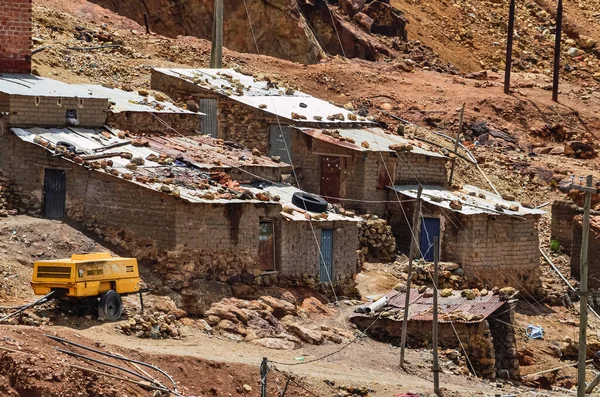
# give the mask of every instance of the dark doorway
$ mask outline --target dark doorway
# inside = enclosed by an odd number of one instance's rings
[[[332,281],[333,246],[333,230],[329,229],[321,229],[320,262],[320,282],[326,283]]]
[[[420,242],[420,248],[423,259],[430,262],[434,262],[434,236],[439,238],[440,234],[440,218],[423,218],[421,223]]]
[[[330,202],[335,203],[339,202],[340,190],[340,178],[341,174],[340,163],[340,157],[330,156],[321,156],[320,165],[320,195],[325,197]]]
[[[52,169],[45,169],[44,188],[44,216],[51,219],[61,219],[65,217],[66,194],[66,175],[64,170]]]
[[[275,271],[275,250],[274,223],[269,221],[259,222],[259,266],[262,271]]]

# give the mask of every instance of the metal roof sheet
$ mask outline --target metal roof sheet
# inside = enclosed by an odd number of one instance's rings
[[[115,113],[127,111],[132,112],[172,113],[189,114],[194,114],[203,115],[203,113],[190,111],[179,107],[172,103],[164,100],[158,100],[154,95],[143,96],[134,92],[130,92],[115,88],[110,88],[98,85],[77,85],[88,90],[94,95],[96,95],[108,98],[112,103],[110,110]]]
[[[446,297],[438,296],[438,305],[439,321],[443,323],[446,322],[477,323],[482,321],[501,307],[506,301],[501,299],[501,295],[494,295],[490,293],[485,296],[476,296],[472,301],[461,295],[462,291],[454,290],[450,296]],[[433,321],[433,290],[429,288],[421,294],[415,289],[411,289],[410,295],[409,316],[409,320],[416,321]],[[388,299],[387,311],[403,311],[405,302],[406,294],[394,291],[387,295]]]
[[[155,72],[186,80],[204,89],[223,95],[247,105],[292,121],[292,112],[305,116],[306,120],[294,120],[296,124],[309,123],[317,123],[342,125],[371,124],[373,123],[361,117],[351,121],[348,115],[352,112],[323,100],[311,96],[305,93],[272,83],[266,80],[259,80],[252,76],[245,75],[232,69],[175,69],[155,68]],[[326,117],[342,113],[344,120],[328,120]],[[322,119],[318,121],[315,116]]]
[[[494,193],[486,191],[470,185],[464,185],[462,189],[458,190],[451,190],[443,187],[435,186],[423,186],[422,199],[426,202],[433,205],[466,215],[483,214],[522,216],[531,214],[540,215],[546,213],[542,210],[534,208],[525,208],[519,202],[505,200],[500,196]],[[393,190],[409,197],[417,198],[418,185],[396,185],[389,187]],[[462,204],[462,208],[458,210],[450,207],[450,201],[459,200]],[[514,205],[518,205],[519,211],[512,211],[507,209]],[[496,205],[500,205],[506,207],[501,210],[497,210]]]
[[[100,149],[102,154],[112,153],[116,154],[110,158],[113,162],[112,167],[121,173],[120,179],[124,173],[132,173],[136,178],[126,181],[154,190],[160,191],[163,182],[144,183],[135,179],[139,177],[154,178],[167,177],[172,180],[171,188],[177,188],[182,199],[192,203],[215,203],[219,204],[236,203],[259,203],[293,207],[295,212],[291,214],[281,211],[283,217],[296,221],[306,221],[305,212],[291,203],[293,193],[301,190],[283,183],[265,184],[264,188],[245,184],[235,188],[228,188],[224,186],[210,186],[200,189],[198,183],[212,179],[211,171],[192,166],[176,161],[171,165],[162,165],[157,162],[148,160],[148,156],[152,154],[158,157],[162,154],[170,155],[154,147],[143,147],[133,146],[129,140],[122,139],[110,131],[79,128],[33,128],[25,129],[12,127],[11,131],[23,141],[40,146],[53,153],[50,148],[36,143],[36,137],[40,138],[55,145],[60,142],[71,143],[82,156],[98,154]],[[347,217],[328,210],[326,218],[316,213],[308,213],[313,221],[348,221],[357,222],[362,219],[358,217]],[[243,191],[249,191],[255,194],[266,191],[270,193],[272,197],[278,194],[279,200],[264,201],[256,199],[244,200],[236,197]],[[135,157],[142,157],[146,161],[133,172],[125,167],[131,161],[120,156],[120,152],[129,152]],[[232,198],[222,198],[208,199],[203,197],[206,193],[221,194],[231,193]],[[123,144],[119,147],[112,149],[108,147],[117,144]],[[181,138],[173,138],[175,142],[181,142]],[[102,168],[96,172],[105,172]],[[65,158],[68,162],[72,160]]]
[[[320,130],[316,129],[296,127],[300,131],[316,139],[353,150],[364,152],[396,152],[388,147],[391,145],[400,144],[408,144],[412,146],[411,153],[421,154],[431,157],[446,157],[442,154],[424,149],[418,146],[422,143],[410,141],[400,136],[387,133],[381,128],[326,129]],[[354,143],[347,140],[343,140],[337,139],[332,135],[337,134],[343,138],[350,138]]]
[[[60,81],[31,75],[15,74],[0,74],[0,92],[11,95],[37,96],[44,97],[73,97],[84,98],[107,99],[109,98],[103,95],[92,93],[85,86],[68,84]]]

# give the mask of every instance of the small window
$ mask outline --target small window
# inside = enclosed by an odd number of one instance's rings
[[[70,126],[78,126],[79,122],[78,118],[77,111],[72,109],[68,109],[67,111],[66,109],[66,124]]]

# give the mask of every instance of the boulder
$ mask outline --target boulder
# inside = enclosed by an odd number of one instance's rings
[[[312,330],[294,323],[289,322],[285,326],[287,331],[297,336],[301,340],[307,343],[315,345],[319,345],[323,343],[323,335],[318,331]]]
[[[289,314],[295,315],[297,313],[297,309],[295,305],[287,301],[269,296],[260,296],[259,301],[267,305],[273,309],[273,315],[278,318],[281,318]]]
[[[399,37],[406,42],[408,38],[406,30],[407,21],[403,12],[393,7],[389,4],[377,0],[372,2],[362,10],[366,15],[373,19],[372,32],[376,34],[393,37]]]
[[[276,338],[262,338],[260,339],[255,339],[251,341],[251,343],[264,347],[271,349],[284,350],[290,350],[295,348],[297,346],[292,342],[284,339]]]
[[[343,12],[352,17],[353,16],[361,10],[365,4],[365,0],[340,0],[339,5]]]
[[[367,32],[371,32],[374,21],[371,17],[362,12],[358,12],[353,16],[353,20],[362,28]]]
[[[244,338],[247,334],[247,331],[243,325],[227,320],[223,320],[215,327],[219,330],[228,333],[240,335]]]

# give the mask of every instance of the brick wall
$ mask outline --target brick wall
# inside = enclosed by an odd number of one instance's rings
[[[164,113],[138,112],[125,111],[123,112],[115,112],[109,111],[107,117],[107,125],[120,129],[129,131],[134,134],[151,133],[173,133],[174,130],[181,134],[188,135],[195,135],[197,130],[199,130],[200,117],[198,114],[180,113]]]
[[[66,124],[66,110],[76,110],[80,126],[85,127],[99,127],[105,125],[107,117],[107,112],[109,103],[107,99],[64,97],[42,97],[13,95],[9,97],[9,104],[10,114],[7,122],[14,126],[23,127],[41,126],[46,127],[64,127]],[[0,97],[0,105],[4,103]]]
[[[252,149],[256,148],[263,154],[267,154],[269,145],[269,125],[277,123],[277,119],[258,109],[253,108],[227,98],[222,97],[217,100],[218,134],[219,138],[240,143],[245,146]]]
[[[32,0],[2,0],[0,3],[0,73],[20,73],[29,74],[31,71],[31,56],[32,42],[31,38],[32,24]]]
[[[414,153],[399,153],[396,165],[396,184],[413,184],[420,183],[424,185],[430,185],[447,186],[447,174],[446,165],[447,159],[443,157],[431,157]]]
[[[594,223],[592,221],[590,229],[588,243],[588,289],[600,289],[600,230],[593,227]],[[580,276],[581,252],[581,248],[583,228],[583,215],[576,215],[572,225],[572,252],[570,265],[571,269],[571,276],[579,281]],[[598,219],[597,215],[595,218]]]
[[[551,223],[551,238],[558,240],[563,248],[564,252],[569,253],[579,251],[572,250],[574,221],[574,217],[579,214],[583,214],[583,208],[579,206],[572,201],[568,200],[557,200],[553,202],[551,212],[552,216]],[[600,215],[600,211],[591,211],[591,215]]]
[[[423,216],[440,218],[440,226],[441,260],[457,262],[461,264],[466,276],[474,280],[481,280],[485,285],[502,287],[511,286],[519,290],[524,289],[533,294],[538,292],[540,285],[540,265],[539,238],[536,227],[538,216],[531,215],[521,218],[500,215],[494,216],[485,214],[465,215],[445,210],[429,204],[424,204],[422,208]],[[393,229],[399,249],[408,254],[411,236],[408,222],[412,222],[414,203],[410,202],[401,204],[406,216],[401,212],[400,205],[395,203],[390,206],[390,217],[389,222]]]
[[[279,268],[283,274],[290,277],[303,278],[309,277],[319,281],[319,271],[320,257],[318,245],[321,240],[321,229],[333,229],[333,269],[331,278],[334,283],[340,283],[346,281],[358,272],[357,265],[357,253],[358,231],[357,222],[313,222],[314,234],[310,222],[282,222],[282,235],[286,238],[281,244],[281,263]]]
[[[499,287],[511,286],[519,290],[526,290],[530,293],[537,293],[540,286],[540,263],[539,238],[536,226],[539,216],[530,215],[520,218],[482,214],[474,215],[454,214],[454,223],[445,223],[447,227],[442,239],[442,257],[448,260],[455,260],[460,263],[467,274]]]

